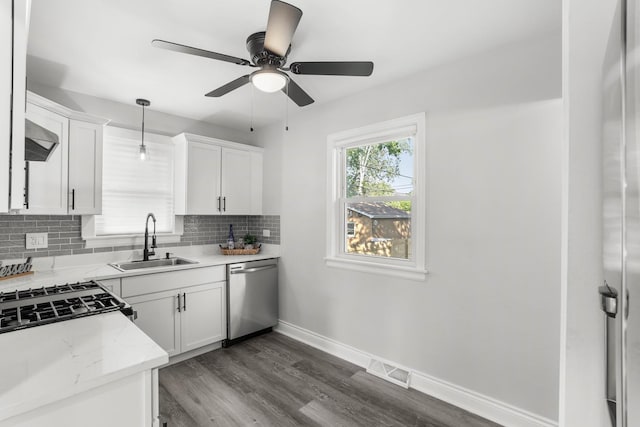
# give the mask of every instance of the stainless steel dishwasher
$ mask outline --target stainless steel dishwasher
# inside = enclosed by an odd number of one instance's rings
[[[239,340],[271,330],[278,323],[278,270],[277,259],[268,259],[227,265],[227,338],[223,343],[224,348]]]

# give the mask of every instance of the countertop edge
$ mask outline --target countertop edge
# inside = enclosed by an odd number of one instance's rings
[[[136,329],[130,329],[136,337],[131,337],[137,340],[148,341],[152,343],[152,353],[143,360],[129,364],[109,373],[97,375],[83,381],[57,388],[50,384],[42,384],[47,390],[43,393],[7,406],[2,406],[2,395],[0,395],[0,423],[15,417],[36,409],[71,397],[81,393],[125,378],[142,372],[160,367],[169,362],[168,354],[132,323]],[[131,322],[128,318],[117,312],[113,312],[60,322],[52,325],[69,325],[75,322],[91,321],[100,318],[118,322]],[[34,331],[42,327],[26,329]],[[123,346],[122,342],[113,345]],[[55,354],[50,356],[54,358]]]
[[[280,257],[276,254],[259,254],[255,255],[247,255],[227,256],[223,259],[218,259],[216,254],[216,260],[203,260],[204,258],[213,256],[197,257],[184,257],[197,262],[190,264],[186,264],[174,266],[158,267],[149,268],[125,271],[121,271],[110,265],[108,265],[113,271],[113,273],[101,274],[93,276],[85,276],[83,279],[102,280],[129,277],[152,274],[201,268],[212,267],[243,262],[262,260],[276,258]]]

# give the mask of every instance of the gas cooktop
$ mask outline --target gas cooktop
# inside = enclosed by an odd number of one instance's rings
[[[133,316],[133,311],[130,305],[94,281],[87,281],[61,285],[45,286],[39,288],[4,292],[0,292],[0,333],[8,332],[35,326],[113,311],[119,311],[128,316]]]

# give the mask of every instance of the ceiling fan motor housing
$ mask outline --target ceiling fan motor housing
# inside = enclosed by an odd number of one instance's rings
[[[291,49],[291,45],[290,44],[285,57],[281,57],[271,52],[264,48],[265,36],[266,32],[262,31],[251,34],[246,41],[246,47],[251,56],[251,62],[257,66],[272,65],[278,68],[282,67],[286,63],[286,59]]]

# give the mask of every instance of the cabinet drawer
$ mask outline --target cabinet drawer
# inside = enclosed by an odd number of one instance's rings
[[[127,297],[182,288],[185,287],[226,280],[226,266],[222,265],[220,266],[187,269],[176,271],[149,274],[131,277],[124,277],[121,279],[122,297]]]

